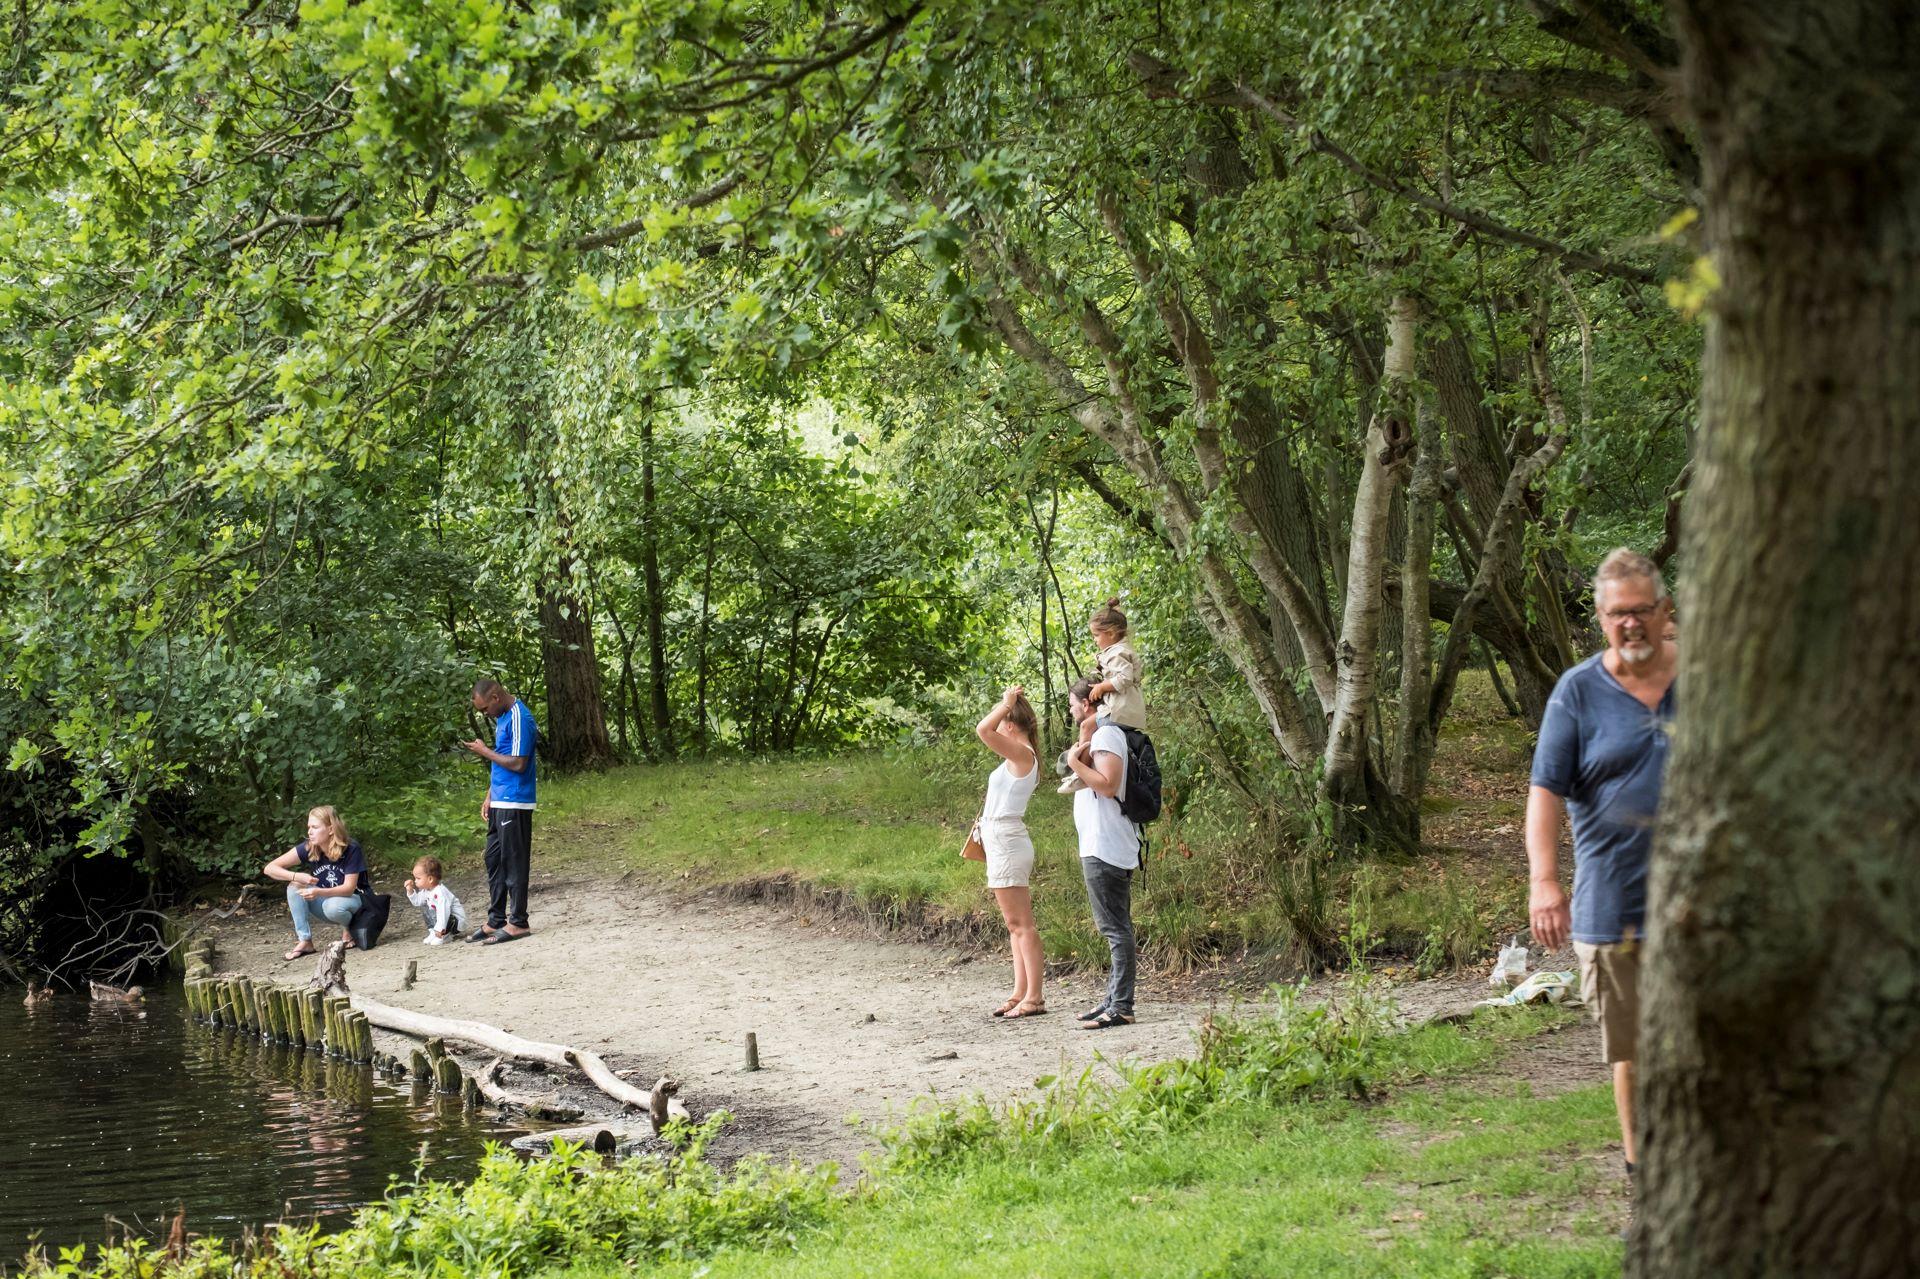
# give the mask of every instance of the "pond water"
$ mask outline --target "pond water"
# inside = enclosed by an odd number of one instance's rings
[[[190,1232],[227,1238],[272,1219],[340,1224],[356,1205],[380,1198],[392,1177],[409,1177],[417,1162],[433,1178],[459,1178],[471,1172],[488,1140],[502,1140],[515,1133],[463,1114],[458,1100],[374,1076],[371,1070],[193,1023],[175,986],[150,992],[143,1008],[98,1004],[68,993],[29,1013],[17,988],[0,987],[0,1241],[0,1271],[14,1266],[36,1240],[47,1250],[134,1233],[161,1236],[182,1206]]]

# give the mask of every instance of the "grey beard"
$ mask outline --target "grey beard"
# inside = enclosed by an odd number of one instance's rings
[[[1620,650],[1623,659],[1629,663],[1637,665],[1650,660],[1657,651],[1651,640],[1622,643]]]

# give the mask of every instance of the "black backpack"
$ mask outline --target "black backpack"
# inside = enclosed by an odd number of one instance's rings
[[[1162,788],[1161,775],[1154,746],[1148,735],[1137,729],[1116,725],[1124,733],[1127,745],[1127,757],[1125,777],[1119,803],[1122,814],[1132,823],[1143,826],[1157,819],[1162,809]]]

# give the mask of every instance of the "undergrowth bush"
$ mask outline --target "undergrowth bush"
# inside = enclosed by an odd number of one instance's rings
[[[1071,1145],[1120,1133],[1169,1133],[1197,1122],[1220,1109],[1326,1097],[1364,1097],[1373,1081],[1396,1071],[1402,1059],[1396,1012],[1390,999],[1363,975],[1347,980],[1327,1003],[1306,1003],[1303,985],[1274,987],[1271,1008],[1256,1015],[1205,1021],[1194,1057],[1138,1066],[1101,1060],[1113,1076],[1104,1079],[1093,1065],[1071,1077],[1044,1077],[1036,1081],[1040,1095],[995,1106],[983,1099],[918,1108],[904,1122],[881,1133],[891,1169],[915,1169],[939,1164],[975,1151],[1001,1150],[1020,1145]]]
[[[729,1245],[792,1246],[803,1231],[822,1222],[834,1203],[837,1172],[831,1164],[808,1170],[749,1158],[724,1173],[704,1160],[705,1147],[727,1117],[722,1112],[691,1129],[684,1149],[662,1158],[637,1158],[607,1167],[598,1155],[562,1143],[549,1158],[529,1162],[495,1149],[468,1184],[430,1181],[393,1189],[383,1202],[366,1207],[339,1233],[322,1234],[317,1227],[276,1226],[235,1246],[207,1239],[169,1248],[138,1240],[106,1247],[64,1249],[57,1258],[31,1257],[24,1273],[31,1279],[361,1279],[459,1276],[463,1279],[500,1279],[577,1266],[636,1268],[649,1263],[702,1257]]]

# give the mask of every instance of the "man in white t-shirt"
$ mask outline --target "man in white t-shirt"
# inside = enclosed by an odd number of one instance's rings
[[[1123,730],[1111,724],[1100,724],[1067,752],[1067,762],[1086,787],[1074,793],[1074,815],[1083,874],[1096,926],[1110,947],[1110,975],[1103,1003],[1079,1016],[1083,1029],[1105,1029],[1133,1023],[1137,948],[1130,910],[1131,877],[1139,865],[1140,837],[1138,828],[1122,814],[1119,801],[1126,780],[1127,744]],[[1071,718],[1084,729],[1093,722],[1094,706],[1087,698],[1094,681],[1082,678],[1069,692]]]

